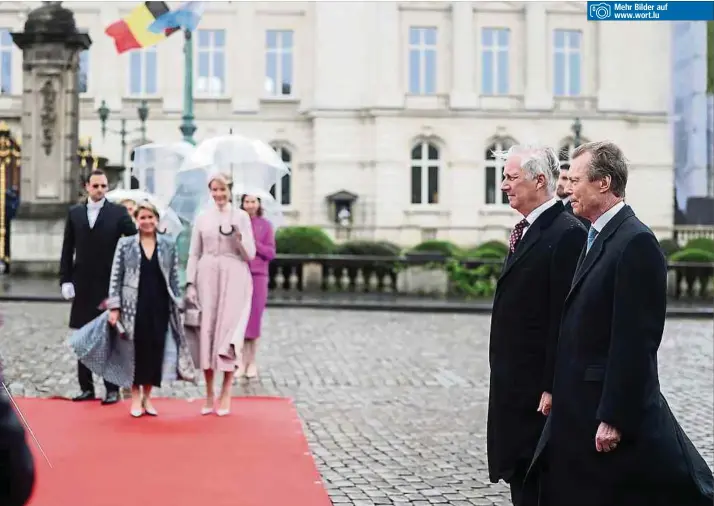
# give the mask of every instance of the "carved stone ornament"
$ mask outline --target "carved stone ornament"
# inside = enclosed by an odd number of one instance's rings
[[[42,133],[42,146],[47,156],[51,154],[53,145],[53,141],[57,120],[56,106],[57,102],[57,92],[51,79],[47,79],[40,89],[40,94],[42,98],[42,102],[40,116],[40,121]]]

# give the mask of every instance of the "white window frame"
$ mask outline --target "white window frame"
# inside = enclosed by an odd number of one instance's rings
[[[281,29],[271,29],[266,30],[265,45],[265,94],[270,97],[290,97],[294,95],[294,80],[295,62],[294,57],[295,33],[293,30]],[[284,76],[282,75],[283,63],[283,59],[290,59],[291,74],[288,81],[290,88],[289,93],[283,93],[283,86]],[[275,55],[276,67],[275,82],[270,83],[271,79],[268,70],[268,55]],[[268,33],[275,33],[276,39],[276,46],[272,48],[268,46]],[[284,42],[286,33],[290,33],[291,45],[287,46]]]
[[[576,97],[582,95],[582,68],[583,60],[582,56],[583,34],[581,30],[561,29],[555,29],[553,32],[553,80],[553,94],[557,97]],[[570,78],[570,55],[577,54],[579,63],[578,88],[577,93],[573,92],[573,84]],[[558,76],[555,75],[555,57],[559,54],[563,54],[563,94],[559,95],[557,91],[557,86]],[[557,47],[556,43],[556,37],[558,32],[563,33],[564,39],[563,47]],[[572,43],[573,38],[577,39],[579,43],[577,49]]]
[[[274,186],[275,200],[283,207],[289,207],[292,205],[293,197],[293,189],[292,180],[294,160],[294,152],[287,146],[280,144],[272,144],[271,147],[273,148],[280,158],[290,171],[290,172],[287,176],[290,181],[289,202],[287,203],[283,202],[282,184],[283,176],[279,178]],[[289,154],[290,160],[288,161],[283,160],[282,151],[283,150]]]
[[[410,26],[408,29],[407,77],[409,94],[416,95],[433,95],[437,93],[438,89],[438,76],[439,72],[438,63],[439,56],[438,51],[438,42],[439,32],[437,27],[433,26]],[[434,89],[430,91],[426,91],[427,73],[426,56],[428,52],[434,52],[434,71],[435,75],[433,77]],[[417,51],[419,55],[419,76],[417,89],[412,89],[411,74],[411,55],[412,51]],[[425,43],[426,35],[428,30],[433,30],[435,35],[433,44]],[[411,43],[411,36],[412,30],[418,31],[419,35],[417,43]]]
[[[127,96],[132,97],[148,97],[157,96],[160,91],[160,77],[158,53],[156,46],[151,46],[145,48],[134,50],[128,54],[128,62],[129,72],[128,70]],[[151,92],[147,92],[148,62],[147,53],[156,54],[155,61],[156,66],[155,73],[156,78],[155,91]],[[141,71],[140,80],[140,92],[132,92],[133,68],[132,62],[134,58],[139,58]]]
[[[226,65],[226,43],[227,37],[226,30],[222,29],[200,29],[193,35],[195,48],[194,77],[194,88],[198,96],[209,97],[221,97],[226,95],[227,86],[226,79],[227,70]],[[199,60],[202,53],[208,53],[208,76],[201,76],[200,71]],[[216,76],[214,65],[214,57],[218,53],[223,61],[223,76]],[[200,33],[209,33],[209,44],[206,46],[200,46]],[[221,47],[215,44],[216,33],[223,32],[223,39],[224,43]],[[214,79],[220,80],[220,90],[213,90],[210,85]],[[203,78],[208,85],[203,90],[199,84]]]
[[[500,207],[507,206],[509,203],[503,201],[501,186],[505,177],[503,173],[505,166],[505,160],[496,157],[492,160],[484,159],[484,185],[485,189],[484,196],[484,204],[488,206],[495,206]],[[485,154],[491,151],[500,152],[506,151],[517,143],[509,137],[501,137],[491,141],[484,153]],[[487,195],[488,189],[485,178],[486,171],[491,168],[495,168],[495,179],[494,198],[495,202],[491,203],[487,203]]]
[[[425,140],[418,140],[412,147],[410,151],[409,180],[409,201],[412,206],[438,206],[441,200],[441,195],[442,151],[441,147],[436,143]],[[412,180],[413,176],[412,171],[413,167],[420,167],[421,188],[420,201],[416,203],[411,202],[412,193]],[[437,195],[436,202],[429,203],[429,167],[437,167]],[[437,153],[437,159],[428,159],[430,146],[435,148]],[[412,153],[415,147],[420,147],[420,158],[416,159],[412,158]]]
[[[492,58],[492,64],[488,72],[490,72],[491,90],[483,89],[483,78],[481,82],[482,86],[481,94],[489,96],[507,95],[510,90],[510,53],[509,55],[511,36],[510,29],[497,27],[483,27],[481,39],[483,43],[484,34],[489,30],[491,34],[491,39],[489,44],[482,44],[481,52],[482,58],[481,73],[486,74],[487,73],[484,55],[491,52]],[[499,78],[503,71],[506,75],[506,91],[499,91]],[[507,32],[507,44],[504,46],[499,45],[498,40],[500,31]],[[499,57],[500,53],[506,53],[507,61],[505,69],[500,68],[500,61]]]
[[[10,82],[6,83],[2,82],[2,74],[0,71],[0,95],[8,95],[12,94],[13,88],[13,82],[14,60],[13,55],[14,49],[12,43],[8,45],[0,45],[0,55],[6,52],[9,54],[10,62],[10,71],[9,80]],[[0,32],[7,32],[8,36],[12,32],[11,28],[4,27],[0,27]]]

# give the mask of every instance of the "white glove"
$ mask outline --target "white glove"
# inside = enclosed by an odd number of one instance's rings
[[[61,286],[61,291],[62,297],[66,300],[70,300],[74,298],[75,298],[75,291],[74,287],[72,283],[63,283]]]

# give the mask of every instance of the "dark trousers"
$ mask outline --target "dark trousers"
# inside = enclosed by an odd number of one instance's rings
[[[94,382],[92,372],[84,365],[80,362],[78,362],[78,380],[80,388],[82,392],[94,392]],[[104,383],[107,393],[115,392],[119,392],[119,387],[116,385],[106,381]]]

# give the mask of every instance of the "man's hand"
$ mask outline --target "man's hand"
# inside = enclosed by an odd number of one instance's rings
[[[548,392],[543,392],[540,401],[537,411],[541,413],[546,416],[549,415],[552,405],[552,395]]]
[[[605,423],[601,422],[597,430],[595,440],[596,450],[599,452],[608,452],[615,450],[621,438],[621,434],[616,428]]]
[[[75,291],[74,287],[72,283],[63,283],[61,286],[61,291],[62,297],[66,300],[70,300],[75,298]]]
[[[119,318],[120,314],[120,310],[118,309],[112,309],[109,313],[108,319],[108,323],[113,326],[115,326]]]

